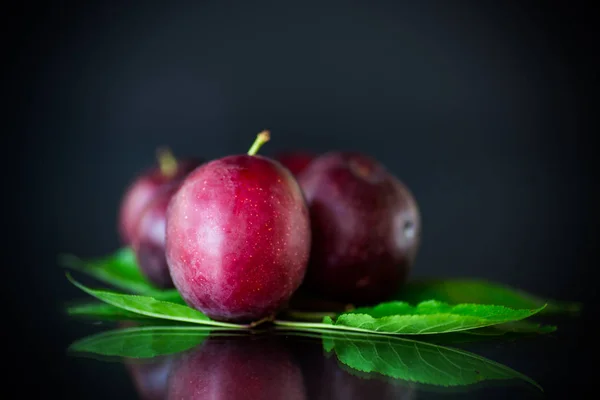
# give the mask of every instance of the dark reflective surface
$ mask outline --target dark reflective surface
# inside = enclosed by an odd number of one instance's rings
[[[569,391],[573,394],[589,383],[590,370],[578,361],[583,354],[572,352],[581,345],[577,329],[582,323],[576,319],[566,319],[560,323],[564,328],[550,334],[489,337],[460,334],[435,335],[427,337],[404,338],[374,335],[331,334],[266,330],[249,333],[232,332],[185,326],[174,327],[166,325],[101,324],[90,331],[91,335],[78,338],[67,356],[70,364],[77,367],[85,378],[76,384],[82,398],[180,399],[364,399],[497,398],[555,398]]]
[[[300,337],[276,334],[234,336],[210,336],[196,347],[173,356],[136,360],[126,360],[125,364],[137,397],[144,400],[165,399],[287,399],[295,400],[312,399],[360,399],[373,396],[382,399],[414,399],[416,391],[409,382],[394,382],[366,374],[362,377],[345,369],[337,361],[336,357],[325,353],[319,341]]]
[[[209,337],[200,345],[185,354],[180,355],[171,371],[167,385],[167,399],[198,399],[202,398],[219,399],[244,399],[248,398],[281,399],[306,399],[302,370],[287,347],[282,337],[256,336],[241,336],[239,337]]]

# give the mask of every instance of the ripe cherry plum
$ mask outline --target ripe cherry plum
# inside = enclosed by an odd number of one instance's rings
[[[370,304],[384,301],[396,291],[407,278],[418,250],[421,227],[420,214],[415,198],[406,185],[388,171],[377,161],[365,155],[354,152],[333,152],[319,156],[299,175],[298,179],[309,207],[312,233],[312,249],[304,287],[331,299],[358,304]]]
[[[234,322],[254,322],[272,317],[285,306],[304,278],[310,250],[311,237],[308,210],[298,183],[291,173],[277,161],[254,154],[257,146],[253,146],[248,155],[232,155],[205,163],[188,176],[172,199],[167,213],[166,234],[166,255],[173,283],[188,305],[201,311],[213,319]]]

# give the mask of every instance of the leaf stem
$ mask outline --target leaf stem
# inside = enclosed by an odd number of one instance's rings
[[[313,330],[317,329],[320,330],[332,330],[353,331],[358,332],[380,334],[388,335],[392,335],[395,333],[387,332],[377,331],[351,327],[343,325],[335,325],[322,323],[306,322],[301,322],[278,320],[273,321],[274,325],[288,327],[300,330],[304,329]]]
[[[271,316],[268,316],[256,321],[254,321],[247,325],[250,328],[254,328],[267,322],[270,322],[274,320],[274,316],[273,315],[269,315]]]
[[[258,134],[253,144],[247,153],[248,155],[253,156],[255,155],[262,146],[262,145],[270,140],[270,131],[266,130],[264,130]]]

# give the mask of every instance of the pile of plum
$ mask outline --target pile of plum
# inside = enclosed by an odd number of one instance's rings
[[[167,151],[160,152],[158,165],[137,176],[125,191],[119,211],[118,224],[122,243],[134,250],[141,271],[156,287],[177,289],[186,303],[214,320],[244,323],[268,320],[287,307],[295,293],[301,292],[338,302],[366,305],[384,301],[396,292],[406,280],[419,246],[421,222],[418,206],[410,190],[375,159],[358,152],[333,151],[318,155],[302,153],[284,153],[272,158],[256,154],[261,145],[269,140],[269,131],[262,131],[247,154],[231,155],[216,160],[187,159],[177,160]]]

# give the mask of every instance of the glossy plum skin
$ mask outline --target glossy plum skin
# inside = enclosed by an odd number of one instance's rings
[[[180,185],[170,185],[159,192],[155,196],[147,205],[141,213],[133,237],[131,246],[136,255],[137,260],[140,270],[151,283],[157,287],[165,289],[174,287],[170,274],[165,254],[166,226],[166,214],[171,197],[175,194]]]
[[[310,211],[313,244],[308,269],[303,287],[329,299],[357,304],[372,304],[384,301],[397,291],[406,279],[414,261],[419,246],[421,226],[420,213],[414,197],[407,187],[374,159],[356,152],[332,152],[316,158],[298,178]]]
[[[210,399],[217,400],[245,400],[249,399],[282,400],[306,400],[302,372],[289,351],[275,337],[263,336],[255,339],[245,337],[209,338],[202,345],[190,352],[180,356],[176,361],[168,382],[168,392],[167,399],[180,400]]]
[[[239,155],[226,157],[206,163],[190,174],[172,198],[167,214],[166,237],[166,256],[173,282],[187,304],[216,320],[246,323],[271,317],[283,308],[304,279],[310,250],[311,236],[308,210],[298,183],[288,170],[276,161],[260,156]]]
[[[180,160],[175,174],[168,176],[164,174],[158,166],[151,168],[137,176],[126,189],[121,201],[118,216],[118,231],[123,245],[130,245],[135,234],[135,229],[141,213],[148,203],[153,199],[155,195],[166,187],[175,184],[179,184],[186,175],[202,163],[200,159],[190,158],[191,159]]]
[[[284,166],[290,170],[294,176],[298,176],[310,163],[316,156],[310,152],[304,151],[300,151],[294,152],[288,151],[290,152],[283,152],[276,155],[274,159],[280,162]]]

